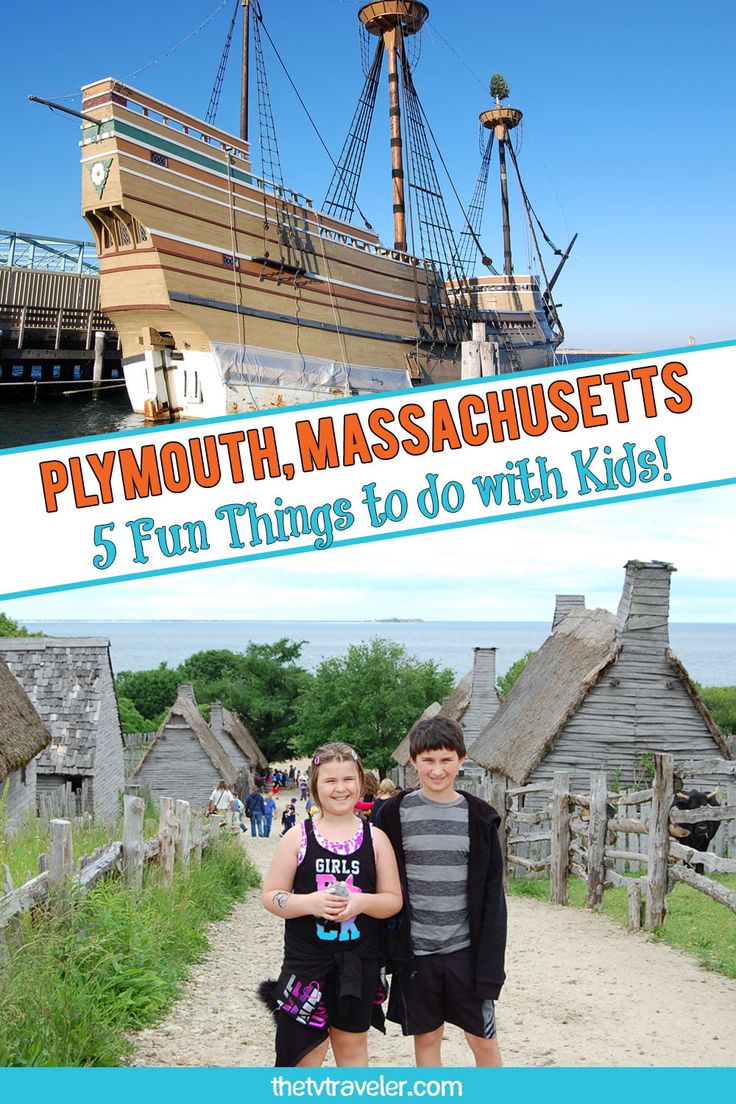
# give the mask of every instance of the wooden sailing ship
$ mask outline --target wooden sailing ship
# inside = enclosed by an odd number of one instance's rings
[[[375,96],[384,54],[388,60],[395,243],[390,248],[354,219],[359,172],[370,123],[357,111],[325,204],[319,210],[310,198],[283,185],[275,142],[262,152],[260,173],[253,170],[247,133],[247,105],[242,109],[240,138],[110,78],[83,88],[82,127],[82,207],[99,252],[102,308],[119,330],[127,388],[134,409],[152,419],[201,417],[450,380],[461,376],[463,343],[474,337],[489,345],[493,370],[516,370],[550,364],[561,332],[551,298],[544,298],[534,277],[514,277],[509,260],[504,275],[468,279],[464,270],[429,155],[405,45],[428,18],[426,5],[410,0],[382,0],[364,5],[358,13],[363,32],[377,41],[361,99]],[[417,223],[433,231],[430,248],[409,248],[405,229],[408,196],[419,203]],[[248,12],[256,8],[250,34],[257,39],[262,18],[258,0],[243,0],[245,58],[248,54]],[[412,142],[412,162],[424,167],[424,181],[405,180],[404,135]],[[262,53],[258,39],[255,44],[261,86]],[[479,246],[471,219],[465,232]],[[265,134],[274,134],[272,118],[265,118]],[[497,138],[506,121],[493,120]],[[402,120],[401,104],[409,104],[408,119]],[[464,373],[476,374],[471,356]]]

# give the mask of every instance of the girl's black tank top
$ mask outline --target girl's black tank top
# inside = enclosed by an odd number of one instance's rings
[[[297,868],[293,890],[297,894],[326,890],[333,881],[345,882],[349,891],[374,893],[376,889],[376,864],[370,828],[367,823],[363,825],[363,837],[357,849],[350,854],[338,854],[322,846],[315,836],[313,824],[310,817],[305,822],[307,846],[304,858]],[[333,921],[309,915],[287,920],[285,926],[285,955],[298,957],[317,954],[327,957],[338,951],[350,951],[358,953],[361,958],[378,956],[378,922],[376,918],[361,914],[346,921]]]

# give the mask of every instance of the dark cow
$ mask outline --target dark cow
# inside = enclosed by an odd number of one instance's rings
[[[715,836],[720,826],[720,822],[704,820],[689,824],[670,825],[670,832],[684,846],[693,848],[699,851],[707,851],[710,843]],[[678,791],[673,798],[671,807],[682,810],[691,810],[709,806],[720,806],[715,791],[709,793],[693,789],[688,791]],[[705,870],[703,864],[697,863],[693,868],[697,873],[702,874]]]

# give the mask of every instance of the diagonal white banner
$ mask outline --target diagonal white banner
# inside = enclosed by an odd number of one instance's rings
[[[736,342],[508,376],[489,377],[439,387],[169,426],[9,451],[0,456],[0,506],[7,530],[0,554],[2,599],[38,593],[362,542],[736,482],[736,463],[730,441],[736,392]]]

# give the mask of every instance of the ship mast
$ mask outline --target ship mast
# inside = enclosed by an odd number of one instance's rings
[[[250,0],[242,0],[243,14],[242,39],[241,84],[240,125],[240,137],[246,141],[248,140],[248,104],[249,82],[249,30]]]
[[[369,33],[382,39],[388,59],[389,111],[393,197],[394,249],[403,252],[407,252],[405,196],[399,78],[404,52],[404,39],[419,32],[429,13],[425,5],[415,0],[376,0],[363,6],[358,13],[358,18]]]
[[[499,150],[499,158],[504,254],[504,274],[509,276],[513,274],[509,211],[508,185],[506,163],[506,144],[510,142],[509,131],[515,128],[521,121],[523,116],[520,110],[500,105],[482,113],[479,120],[486,129],[494,130]]]

